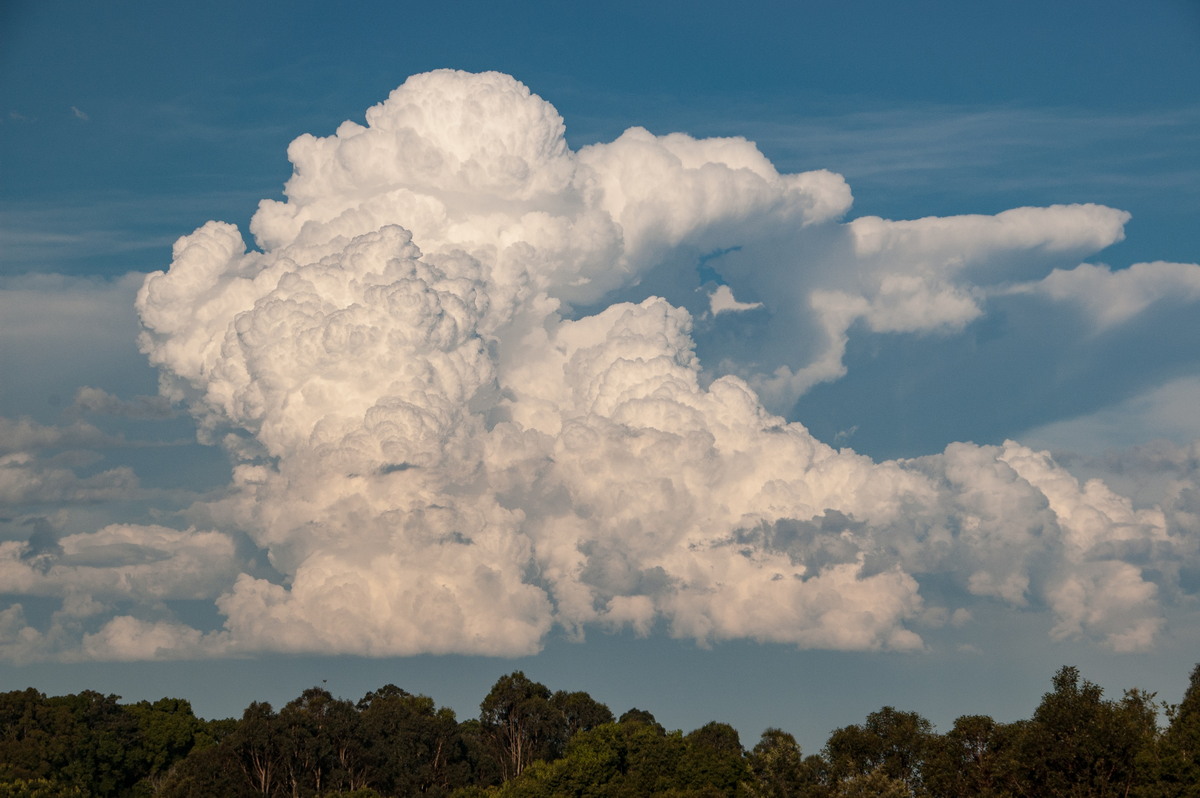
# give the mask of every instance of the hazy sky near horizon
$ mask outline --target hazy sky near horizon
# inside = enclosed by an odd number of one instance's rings
[[[8,3],[0,13],[0,689],[99,690],[136,698],[189,697],[202,715],[235,715],[254,698],[282,704],[319,680],[349,699],[390,681],[472,715],[494,678],[517,668],[557,689],[587,689],[619,713],[636,704],[685,731],[714,718],[737,724],[748,748],[767,725],[793,730],[807,749],[885,703],[922,712],[946,729],[958,713],[1028,716],[1057,666],[1070,662],[1111,692],[1138,685],[1177,701],[1200,644],[1200,3],[763,3],[620,3],[292,4]]]

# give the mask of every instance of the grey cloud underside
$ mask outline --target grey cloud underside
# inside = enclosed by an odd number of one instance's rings
[[[148,276],[137,298],[144,352],[161,373],[164,396],[189,409],[205,441],[226,446],[235,466],[229,490],[204,508],[215,530],[239,530],[267,553],[278,579],[244,568],[227,533],[119,524],[45,545],[0,542],[1,568],[29,594],[71,596],[53,630],[35,630],[15,607],[0,617],[7,656],[142,658],[273,651],[344,652],[379,656],[439,652],[517,655],[536,651],[550,630],[657,629],[704,643],[739,638],[836,649],[917,649],[920,628],[967,621],[978,602],[1050,614],[1055,638],[1085,637],[1122,651],[1149,647],[1163,629],[1163,606],[1181,595],[1180,565],[1197,563],[1195,519],[1176,500],[1138,507],[1097,480],[1081,482],[1047,456],[1010,441],[999,447],[957,443],[928,458],[880,462],[821,442],[779,414],[814,385],[841,377],[851,331],[952,336],[985,313],[989,298],[1023,294],[1048,305],[1069,303],[1101,329],[1124,323],[1164,298],[1199,297],[1200,266],[1152,263],[1113,273],[1078,262],[1122,237],[1127,213],[1097,205],[1020,208],[992,216],[843,221],[852,200],[844,180],[826,171],[781,176],[750,142],[628,131],[613,142],[569,150],[557,111],[509,76],[441,71],[411,78],[385,101],[326,139],[302,135],[288,150],[295,168],[283,202],[264,200],[250,225],[259,249],[249,249],[236,227],[212,221],[176,243],[169,269]],[[226,619],[219,631],[193,630],[158,609],[173,598],[211,598]],[[164,410],[91,390],[75,402],[98,412],[150,414]],[[89,602],[114,601],[121,590],[154,610],[123,614]],[[933,602],[921,594],[922,579],[952,585]]]

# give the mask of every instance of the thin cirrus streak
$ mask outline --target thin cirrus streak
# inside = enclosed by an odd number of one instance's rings
[[[552,629],[657,631],[705,642],[738,638],[830,649],[920,649],[922,629],[969,623],[978,604],[1048,612],[1054,638],[1088,638],[1120,651],[1150,647],[1164,626],[1163,601],[1178,592],[1178,563],[1196,559],[1186,514],[1140,507],[1096,480],[1081,483],[1048,456],[1011,441],[992,447],[959,442],[925,458],[881,462],[825,444],[782,414],[813,385],[842,376],[846,343],[856,324],[879,333],[953,335],[984,312],[989,297],[1024,292],[1051,302],[1074,302],[1104,323],[1144,308],[1172,284],[1196,284],[1195,264],[1140,264],[1140,272],[1076,271],[1081,259],[1121,239],[1128,213],[1096,204],[1016,209],[997,214],[891,221],[869,216],[843,222],[852,198],[844,179],[828,171],[782,174],[744,138],[698,139],[631,128],[614,141],[570,150],[556,109],[508,75],[440,71],[412,77],[358,123],[346,122],[330,137],[301,136],[288,148],[294,171],[283,202],[263,200],[250,225],[257,250],[231,225],[212,221],[176,242],[169,270],[148,275],[137,299],[142,349],[162,374],[164,394],[193,413],[204,441],[225,446],[236,466],[227,494],[207,507],[214,529],[237,529],[267,553],[279,579],[250,573],[223,532],[110,526],[94,535],[122,540],[123,560],[50,551],[37,561],[0,542],[0,569],[32,593],[50,594],[75,573],[112,592],[98,570],[119,569],[150,599],[211,597],[225,620],[222,630],[199,631],[168,617],[117,616],[91,628],[63,621],[61,637],[28,631],[29,646],[57,656],[124,659],[273,651],[405,655],[425,652],[518,655],[535,652]],[[1119,280],[1139,283],[1144,304],[1101,308]],[[718,332],[741,319],[755,319],[752,343]],[[921,582],[932,576],[954,587],[928,599]],[[29,629],[16,609],[0,615],[0,626]],[[139,547],[159,553],[158,569],[132,554]],[[88,549],[87,541],[68,538],[60,548]]]

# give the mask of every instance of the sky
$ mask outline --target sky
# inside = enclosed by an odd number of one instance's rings
[[[237,716],[254,699],[281,705],[316,683],[351,701],[389,681],[473,717],[492,682],[518,668],[553,689],[586,690],[618,713],[637,705],[685,732],[713,719],[734,723],[748,748],[767,726],[788,729],[813,754],[831,731],[886,705],[920,712],[945,731],[959,714],[1028,718],[1058,667],[1072,663],[1112,696],[1136,686],[1177,702],[1200,649],[1200,3],[1034,2],[564,3],[98,3],[16,1],[0,8],[0,688],[188,698],[203,717]]]

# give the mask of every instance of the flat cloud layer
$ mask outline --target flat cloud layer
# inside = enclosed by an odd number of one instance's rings
[[[1195,518],[1177,491],[1163,506],[1138,507],[1097,480],[1081,482],[1047,456],[1011,441],[995,447],[958,442],[927,458],[881,462],[821,442],[782,414],[811,386],[843,375],[846,342],[857,326],[882,334],[953,335],[985,312],[989,296],[1020,294],[1081,307],[1098,326],[1118,324],[1167,297],[1198,296],[1200,265],[1151,263],[1115,273],[1079,260],[1121,239],[1127,213],[1095,204],[1014,209],[993,216],[843,221],[852,197],[842,177],[825,171],[781,175],[749,141],[629,130],[613,142],[570,150],[556,109],[509,76],[442,71],[412,77],[358,123],[346,122],[330,137],[301,136],[288,149],[295,170],[282,201],[263,201],[250,224],[257,250],[231,225],[212,221],[176,242],[170,269],[147,276],[138,296],[142,349],[161,373],[163,394],[194,414],[203,440],[226,447],[236,466],[229,490],[205,508],[211,531],[119,525],[45,546],[0,543],[0,574],[26,594],[70,596],[50,629],[36,630],[15,607],[0,615],[0,639],[6,656],[128,659],[271,651],[405,655],[424,652],[517,655],[535,652],[552,628],[655,631],[706,642],[740,638],[832,649],[920,649],[923,629],[968,624],[979,602],[1050,614],[1054,638],[1090,638],[1119,651],[1149,647],[1163,630],[1163,604],[1180,596],[1179,569],[1197,560]],[[225,618],[224,629],[202,632],[172,618],[164,601],[211,599]],[[265,550],[274,574],[239,563],[235,533]],[[0,461],[0,489],[33,491],[14,482],[27,460],[16,450]],[[932,600],[921,589],[930,578],[944,586]],[[138,612],[116,611],[120,599],[138,602]],[[25,437],[52,434],[26,425]]]

